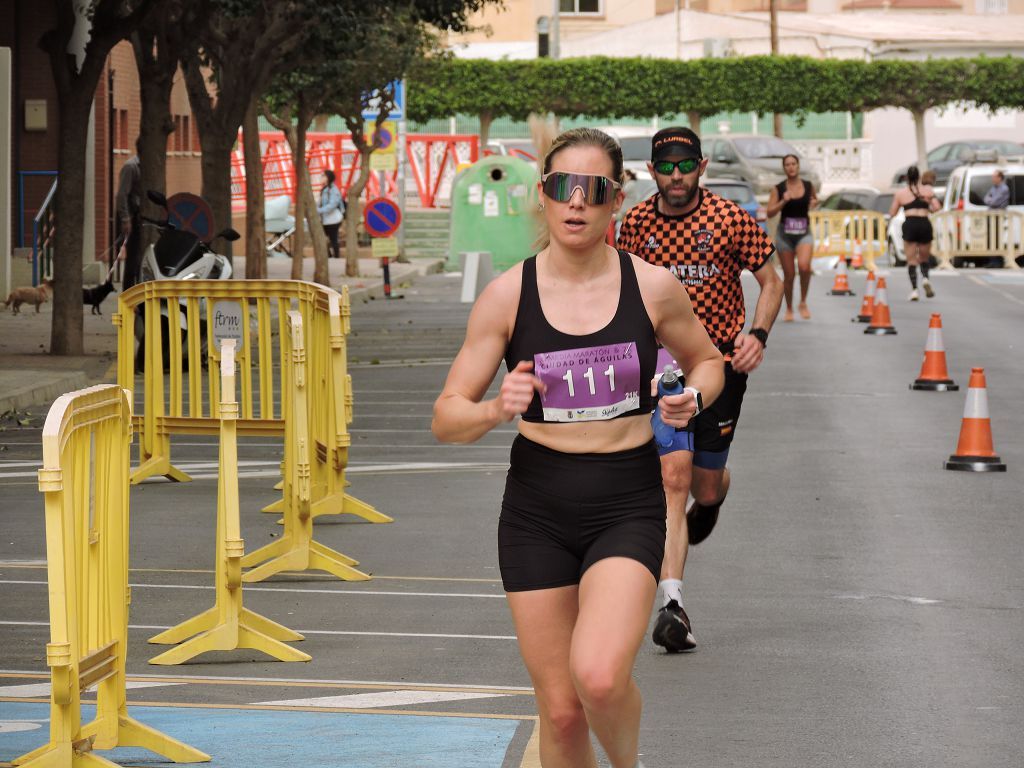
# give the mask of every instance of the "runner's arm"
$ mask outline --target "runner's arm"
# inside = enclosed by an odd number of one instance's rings
[[[488,400],[483,398],[501,363],[508,342],[510,317],[514,317],[514,306],[510,280],[499,278],[488,286],[479,298],[470,315],[465,341],[450,369],[444,388],[434,404],[432,432],[439,441],[450,443],[473,443],[500,423],[510,421],[527,409],[535,391],[541,388],[540,380],[532,374],[532,361],[522,362],[504,377],[498,397]],[[518,270],[511,270],[504,275],[511,277],[520,274]]]
[[[775,251],[774,246],[762,229],[752,222],[741,221],[736,227],[735,248],[742,265],[753,273],[759,284],[760,290],[751,327],[770,331],[780,308],[783,292],[783,284],[769,260]],[[734,370],[741,373],[747,373],[758,367],[763,359],[764,345],[756,338],[741,332],[735,339],[731,363]]]
[[[898,192],[893,195],[893,199],[890,206],[889,215],[890,218],[896,215],[902,205],[900,198],[900,193]]]

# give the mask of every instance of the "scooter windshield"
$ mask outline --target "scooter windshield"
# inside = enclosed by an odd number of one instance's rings
[[[154,254],[161,273],[166,277],[173,277],[203,256],[205,251],[203,243],[192,233],[178,230],[168,229],[163,231],[154,246]]]

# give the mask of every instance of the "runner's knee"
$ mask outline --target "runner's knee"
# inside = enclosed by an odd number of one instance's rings
[[[628,669],[619,669],[610,657],[603,657],[574,662],[572,671],[578,694],[587,707],[592,710],[601,710],[615,705],[627,691],[630,678]]]
[[[541,715],[550,729],[552,738],[558,742],[570,743],[578,739],[581,735],[588,732],[588,724],[582,704],[576,696],[569,698],[563,698],[558,702],[547,702],[541,709]]]

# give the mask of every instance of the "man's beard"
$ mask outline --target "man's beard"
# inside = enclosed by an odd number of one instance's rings
[[[660,180],[656,180],[659,191],[663,199],[670,207],[677,208],[683,208],[690,204],[698,191],[699,185],[695,184],[691,187],[687,187],[684,182],[683,190],[673,190],[671,180],[664,183]]]

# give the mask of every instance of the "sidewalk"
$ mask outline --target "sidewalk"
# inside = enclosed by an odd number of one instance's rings
[[[52,321],[52,302],[43,303],[37,315],[32,305],[23,305],[19,315],[13,315],[10,310],[0,311],[0,417],[9,412],[31,410],[33,417],[41,416],[52,401],[63,393],[102,382],[113,382],[116,378],[116,331],[110,319],[117,307],[115,296],[111,294],[102,305],[103,316],[92,315],[89,307],[83,307],[84,323],[84,355],[72,357],[52,356],[48,353]],[[329,259],[330,285],[336,289],[347,284],[355,312],[361,299],[383,298],[383,273],[378,259],[360,259],[359,277],[344,276],[344,260]],[[443,270],[443,259],[415,259],[410,263],[390,263],[392,288],[395,296],[418,276]],[[268,278],[290,279],[291,258],[270,258],[268,262]],[[245,257],[234,257],[233,267],[236,278],[245,275]],[[313,265],[312,259],[306,259],[304,279],[311,280]]]

